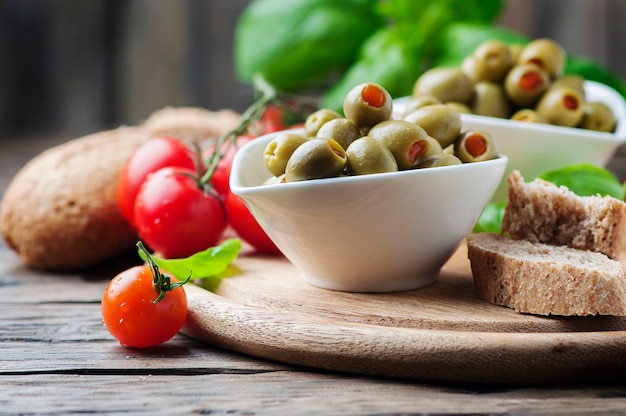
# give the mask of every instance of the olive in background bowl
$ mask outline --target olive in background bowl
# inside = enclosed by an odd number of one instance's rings
[[[566,127],[542,123],[535,123],[461,113],[462,131],[475,129],[486,130],[491,134],[498,145],[499,152],[507,156],[509,161],[501,182],[493,196],[494,202],[505,201],[507,197],[506,177],[514,170],[519,170],[526,179],[531,180],[547,171],[584,163],[605,166],[620,146],[626,142],[626,104],[622,96],[611,88],[603,84],[591,81],[584,81],[583,86],[587,102],[601,102],[610,108],[616,119],[616,126],[613,132],[603,132],[574,127]],[[394,100],[394,117],[400,117],[411,99],[409,96]]]
[[[440,167],[282,183],[263,184],[271,175],[262,161],[266,145],[277,135],[286,132],[276,132],[255,139],[240,149],[234,158],[230,182],[232,192],[242,197],[260,224],[289,261],[294,264],[303,279],[312,285],[328,289],[353,292],[385,292],[418,289],[436,281],[439,271],[473,227],[479,215],[492,196],[505,170],[507,157],[503,156],[487,161]]]

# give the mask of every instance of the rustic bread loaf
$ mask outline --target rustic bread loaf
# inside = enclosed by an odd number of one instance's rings
[[[555,245],[566,245],[573,248],[600,252],[616,260],[620,252],[626,232],[626,203],[609,196],[578,196],[565,187],[558,187],[551,183],[538,179],[526,184],[519,171],[513,171],[508,178],[508,201],[502,223],[502,231],[515,238]]]
[[[231,110],[222,110],[212,112],[201,108],[187,107],[166,107],[151,114],[148,118],[141,126],[150,136],[169,136],[177,138],[184,141],[201,142],[207,139],[216,138],[222,134],[235,128],[241,119],[241,115]]]
[[[3,196],[0,208],[0,231],[8,246],[15,251],[25,265],[35,268],[55,270],[67,270],[88,267],[115,256],[133,250],[138,237],[135,232],[124,220],[117,207],[116,196],[118,177],[127,159],[138,146],[155,135],[166,134],[186,140],[200,141],[210,137],[216,137],[234,128],[239,120],[235,113],[228,110],[217,112],[193,108],[178,108],[155,113],[144,125],[137,127],[125,127],[96,133],[72,140],[43,152],[27,163],[12,180]]]
[[[93,134],[66,142],[43,152],[27,163],[12,180],[4,194],[0,208],[0,225],[2,234],[8,246],[16,252],[23,263],[34,268],[49,269],[69,269],[85,267],[128,250],[137,240],[136,234],[119,213],[116,202],[116,186],[118,175],[125,161],[134,149],[148,137],[142,130],[130,127],[122,127],[117,129]]]
[[[500,234],[482,233],[469,235],[467,240],[468,254],[477,295],[485,301],[509,307],[519,312],[543,315],[583,316],[588,315],[626,315],[626,281],[621,263],[601,253],[514,239]]]

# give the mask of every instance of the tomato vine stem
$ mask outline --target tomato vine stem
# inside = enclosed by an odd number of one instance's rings
[[[166,292],[171,291],[187,283],[191,279],[191,274],[184,280],[172,283],[169,275],[161,273],[160,269],[150,254],[141,241],[138,241],[136,245],[142,255],[141,256],[148,264],[151,270],[153,277],[153,285],[158,293],[157,298],[151,303],[156,304],[162,300],[166,296]]]
[[[241,119],[235,128],[223,134],[219,137],[215,146],[216,150],[208,160],[206,173],[200,179],[200,183],[203,187],[210,181],[217,167],[219,162],[223,155],[220,150],[225,143],[230,140],[234,141],[238,137],[246,133],[249,126],[256,121],[260,119],[267,106],[271,103],[278,101],[278,94],[276,89],[261,76],[254,77],[254,87],[260,94],[259,98],[242,114]]]

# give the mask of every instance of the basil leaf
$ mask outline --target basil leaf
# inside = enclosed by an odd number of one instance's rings
[[[624,201],[624,190],[622,185],[616,177],[609,171],[603,168],[590,164],[580,164],[546,172],[539,176],[540,178],[553,183],[558,186],[565,186],[579,196],[602,195],[600,196],[609,195]]]
[[[497,39],[509,45],[514,44],[525,44],[529,42],[528,38],[511,30],[487,24],[461,22],[450,25],[441,35],[439,43],[438,53],[435,59],[435,66],[447,66],[456,67],[460,66],[463,60],[469,55],[483,42],[488,40]]]
[[[203,287],[207,284],[212,287],[216,287],[219,282],[220,278],[219,274],[223,273],[227,268],[237,257],[241,249],[241,240],[235,238],[225,240],[220,244],[186,258],[178,259],[167,259],[151,256],[158,266],[180,280],[184,280],[191,276],[191,279],[206,279],[209,283],[203,283]],[[139,256],[146,262],[146,257],[144,253],[139,250]]]
[[[241,80],[250,82],[256,74],[260,74],[271,84],[279,89],[290,91],[306,87],[323,80],[335,71],[342,71],[352,63],[362,42],[374,31],[383,24],[374,7],[376,0],[255,0],[242,12],[236,26],[234,44],[234,54],[236,73]]]
[[[379,30],[369,38],[364,44],[358,60],[345,74],[339,81],[322,96],[321,103],[322,107],[334,109],[342,112],[343,102],[346,94],[356,85],[366,82],[374,82],[384,87],[392,97],[407,95],[407,91],[411,91],[413,85],[415,81],[415,75],[418,65],[418,56],[405,49],[404,44],[398,40],[398,33],[392,28],[385,28]]]
[[[394,97],[410,95],[419,74],[431,66],[432,57],[439,43],[438,38],[447,26],[457,21],[474,21],[485,22],[493,20],[501,11],[503,4],[502,0],[488,0],[484,1],[470,0],[389,0],[377,3],[379,12],[390,23],[376,32],[363,43],[356,62],[348,69],[340,80],[322,96],[321,106],[340,111],[345,95],[351,88],[363,82],[375,82],[381,85]]]
[[[502,220],[507,202],[499,202],[497,203],[491,203],[486,205],[473,229],[473,233],[481,233],[485,232],[496,233],[500,233],[501,231]]]

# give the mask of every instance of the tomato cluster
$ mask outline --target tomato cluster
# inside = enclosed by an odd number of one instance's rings
[[[135,151],[128,160],[119,178],[117,200],[121,214],[136,230],[140,239],[138,246],[148,264],[131,268],[116,275],[107,286],[102,299],[103,323],[112,335],[124,346],[141,348],[159,345],[174,336],[186,321],[187,301],[183,285],[187,281],[180,281],[159,268],[143,243],[164,258],[187,260],[198,253],[210,250],[222,239],[226,229],[229,225],[239,237],[261,253],[280,253],[277,248],[254,218],[241,198],[231,192],[229,185],[230,172],[235,154],[242,145],[254,139],[254,135],[237,135],[231,131],[222,145],[201,152],[172,137],[156,137],[149,140]],[[281,122],[283,114],[275,108],[267,107],[258,123],[262,134],[285,129],[285,124]]]
[[[231,192],[228,184],[233,159],[237,150],[247,142],[254,139],[254,135],[246,134],[227,141],[219,148],[210,148],[201,153],[173,137],[156,137],[147,141],[131,155],[120,176],[117,198],[120,211],[126,220],[135,227],[140,239],[154,251],[167,258],[187,257],[213,246],[220,241],[228,225],[243,240],[260,252],[271,254],[280,252],[254,218],[241,198]],[[274,108],[269,107],[259,123],[263,134],[285,128]],[[206,183],[202,183],[207,163],[216,151],[220,153],[219,162]]]

